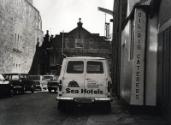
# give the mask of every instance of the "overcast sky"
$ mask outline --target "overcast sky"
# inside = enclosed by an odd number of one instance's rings
[[[105,15],[104,13],[97,10],[97,7],[104,7],[112,10],[113,8],[113,1],[115,0],[34,0],[34,4],[36,7],[40,12],[42,18],[43,26],[43,31],[49,30],[50,34],[58,34],[64,30],[64,32],[68,32],[70,31],[77,26],[78,19],[82,17],[83,27],[86,29],[90,32],[93,33],[100,33],[100,35],[104,35],[104,29]],[[107,21],[113,17],[108,15],[107,15]]]

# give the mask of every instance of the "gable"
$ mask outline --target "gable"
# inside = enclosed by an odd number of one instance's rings
[[[91,33],[82,27],[78,27],[74,29],[68,33],[68,35],[74,38],[85,38],[83,39],[87,38],[90,38],[92,36]]]

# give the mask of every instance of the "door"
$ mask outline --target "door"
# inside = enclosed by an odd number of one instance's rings
[[[86,61],[86,71],[85,75],[86,73],[85,80],[85,87],[84,91],[85,97],[97,97],[95,98],[102,97],[106,97],[107,93],[107,86],[106,69],[104,64],[104,60],[95,61],[91,60],[93,61],[89,60],[91,61]]]
[[[85,70],[84,60],[75,60],[77,61],[73,60],[75,61],[69,61],[65,63],[67,63],[63,79],[63,96],[66,97],[74,97],[72,98],[80,97],[84,97],[84,90],[83,92],[84,88],[85,80],[84,81],[85,76],[85,72],[84,68]]]

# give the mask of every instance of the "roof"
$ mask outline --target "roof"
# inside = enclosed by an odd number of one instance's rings
[[[29,75],[26,73],[3,73],[3,75]]]
[[[97,57],[83,56],[78,56],[74,57],[66,57],[66,59],[86,59],[89,60],[87,59],[94,60],[104,60],[106,59],[101,57]]]

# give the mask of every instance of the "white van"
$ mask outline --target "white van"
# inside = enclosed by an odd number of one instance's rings
[[[57,99],[58,101],[58,109],[63,109],[65,106],[67,102],[88,103],[101,102],[105,103],[107,108],[110,108],[110,101],[112,101],[111,94],[111,80],[108,62],[105,58],[95,57],[66,57],[68,58],[64,58],[59,78],[58,79],[59,84],[58,89]]]

